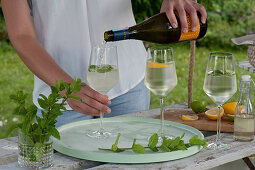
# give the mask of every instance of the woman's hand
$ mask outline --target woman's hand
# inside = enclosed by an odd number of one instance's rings
[[[182,31],[185,33],[188,32],[188,26],[186,18],[186,13],[188,13],[190,15],[191,19],[191,30],[194,31],[196,30],[197,24],[197,11],[199,11],[201,15],[201,22],[204,23],[206,22],[207,14],[205,8],[201,5],[191,0],[164,0],[161,7],[161,11],[159,12],[166,12],[168,18],[171,24],[174,28],[177,28],[178,26],[177,20],[174,12],[176,11],[178,13],[180,22],[181,24]]]
[[[100,115],[100,111],[104,113],[110,113],[111,111],[111,109],[105,105],[110,105],[111,103],[111,102],[106,95],[103,95],[94,90],[90,87],[88,85],[81,88],[83,89],[79,92],[74,94],[82,99],[82,103],[79,101],[72,99],[68,99],[67,101],[70,107],[77,112],[82,113],[88,115],[94,116],[98,116]]]

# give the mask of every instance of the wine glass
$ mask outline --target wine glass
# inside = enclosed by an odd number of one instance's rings
[[[223,148],[229,147],[229,145],[227,144],[222,143],[220,138],[221,120],[221,115],[220,117],[221,110],[221,106],[229,99],[234,95],[237,89],[236,80],[235,67],[234,62],[234,58],[233,54],[224,52],[217,52],[215,53],[210,53],[207,64],[203,89],[206,94],[210,97],[215,104],[217,104],[218,111],[217,122],[217,130],[216,141],[209,144],[208,148],[213,150]]]
[[[172,48],[162,49],[150,49],[149,47],[148,52],[147,63],[146,68],[145,79],[144,81],[147,88],[160,99],[161,111],[161,127],[158,134],[159,138],[159,140],[162,140],[163,136],[164,136],[168,138],[174,138],[171,135],[167,136],[166,135],[164,131],[164,107],[163,102],[164,98],[177,84],[177,78],[174,59],[173,53],[173,49]]]
[[[88,81],[90,86],[97,91],[102,94],[105,94],[117,84],[119,80],[118,61],[117,51],[117,47],[112,45],[113,46],[108,46],[108,44],[104,44],[102,45],[96,45],[92,47],[92,48],[89,65],[88,69],[87,78]],[[103,114],[104,113],[100,112],[100,126],[99,130],[95,131],[90,131],[86,134],[90,137],[97,138],[105,138],[110,136],[112,134],[108,131],[104,130],[103,125]]]

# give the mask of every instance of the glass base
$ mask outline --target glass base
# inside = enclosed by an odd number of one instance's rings
[[[26,144],[20,144],[19,142],[18,146],[19,148],[18,153],[18,163],[20,167],[31,169],[37,169],[51,167],[53,162],[53,150],[52,143],[40,146],[41,147],[30,146]]]
[[[231,148],[231,145],[229,144],[224,143],[220,142],[211,142],[213,143],[209,143],[207,147],[208,149],[212,150],[227,149]]]
[[[88,134],[86,135],[92,138],[98,138],[102,139],[103,138],[107,138],[112,136],[112,133],[108,131],[106,131],[103,129],[96,131],[89,131],[85,134]]]

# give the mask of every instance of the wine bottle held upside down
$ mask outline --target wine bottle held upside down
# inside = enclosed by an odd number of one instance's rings
[[[188,25],[188,32],[186,33],[182,32],[182,30],[180,26],[181,25],[179,20],[177,16],[177,20],[179,27],[175,28],[173,28],[169,21],[167,16],[166,13],[160,13],[155,15],[136,25],[123,29],[106,31],[104,34],[104,38],[106,42],[113,41],[117,41],[131,39],[141,40],[156,43],[165,44],[176,43],[184,41],[199,39],[205,36],[207,29],[207,20],[204,25],[201,21],[201,15],[198,11],[197,15],[198,15],[197,27],[195,31],[193,33],[191,30],[191,19],[189,15],[186,16],[187,21]]]

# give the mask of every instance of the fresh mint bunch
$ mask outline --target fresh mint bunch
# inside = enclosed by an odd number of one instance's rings
[[[185,134],[183,132],[182,136],[179,136],[173,139],[168,139],[165,137],[163,137],[163,140],[161,145],[160,146],[156,145],[158,144],[158,135],[159,134],[155,133],[149,138],[149,141],[148,146],[143,146],[139,144],[136,144],[136,139],[133,140],[133,142],[132,147],[128,148],[118,148],[118,144],[120,136],[120,133],[119,133],[116,140],[111,149],[99,148],[99,150],[109,151],[116,152],[122,152],[126,150],[131,150],[136,153],[145,154],[146,152],[146,148],[148,148],[152,151],[154,152],[158,152],[160,150],[166,152],[170,152],[180,150],[187,150],[187,148],[196,145],[206,147],[207,145],[207,139],[200,139],[199,140],[198,135],[193,136],[189,141],[189,143],[184,144],[183,138]]]
[[[42,143],[48,140],[50,136],[60,139],[60,135],[58,131],[55,127],[56,122],[57,122],[56,118],[62,114],[61,110],[66,110],[65,106],[67,99],[71,98],[79,101],[83,101],[78,97],[72,94],[78,92],[79,92],[84,85],[81,84],[81,80],[77,78],[73,83],[69,83],[62,81],[59,84],[56,80],[56,86],[51,86],[51,94],[47,97],[41,93],[40,96],[42,98],[38,98],[38,102],[41,108],[43,108],[42,117],[37,116],[37,108],[34,104],[27,106],[26,101],[27,94],[24,94],[23,91],[19,91],[15,94],[9,96],[18,106],[14,110],[13,114],[19,116],[22,122],[16,126],[24,133],[32,138],[26,140],[31,144]],[[59,93],[65,91],[65,95],[63,96]]]

